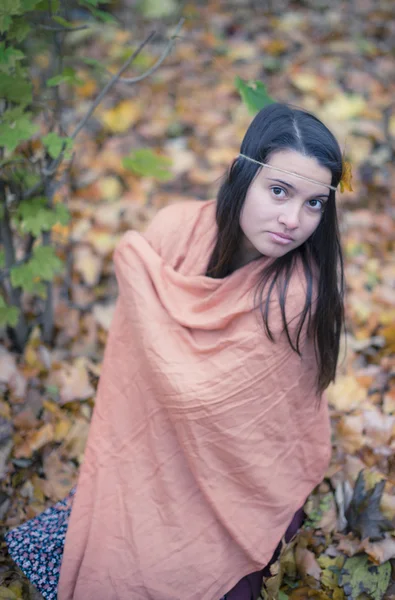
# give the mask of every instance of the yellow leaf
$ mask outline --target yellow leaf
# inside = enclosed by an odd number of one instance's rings
[[[380,333],[385,339],[386,343],[386,347],[390,353],[395,353],[395,324],[393,323],[383,328]]]
[[[340,182],[340,191],[343,193],[345,189],[348,191],[353,191],[352,184],[352,169],[351,164],[349,161],[343,160],[343,169],[342,176]]]
[[[301,72],[294,74],[291,78],[291,82],[300,90],[306,93],[310,92],[314,92],[318,88],[319,84],[319,79],[316,73],[310,72]]]
[[[346,95],[339,92],[332,100],[328,101],[323,110],[325,117],[329,120],[338,120],[336,121],[344,120],[346,121],[353,118],[361,116],[366,108],[366,101],[363,97],[356,94],[350,94]]]
[[[330,557],[326,555],[322,555],[317,558],[318,565],[319,564],[323,570],[322,572],[321,583],[326,587],[330,589],[335,589],[338,585],[338,578],[337,569],[342,569],[345,559],[345,557],[341,555],[334,557]]]
[[[336,382],[329,387],[327,392],[328,402],[337,410],[343,411],[355,408],[366,398],[367,392],[358,382],[356,378],[352,375],[344,375],[337,378]]]
[[[119,178],[112,176],[108,176],[100,179],[99,184],[99,188],[101,193],[104,200],[112,202],[118,199],[122,195],[123,189]]]
[[[62,419],[56,423],[55,428],[54,437],[54,441],[59,442],[63,441],[69,432],[71,428],[71,422],[67,419]]]
[[[24,457],[28,458],[32,456],[34,452],[38,450],[48,443],[54,440],[54,428],[52,424],[48,423],[41,427],[38,431],[28,435],[26,439],[20,446],[15,449],[14,453],[16,458]]]
[[[102,259],[88,246],[78,246],[74,248],[73,256],[74,254],[74,268],[81,276],[83,281],[89,286],[95,286],[99,281],[102,268]]]
[[[79,98],[89,98],[94,94],[96,93],[97,89],[97,83],[94,79],[90,78],[85,77],[83,85],[74,87],[74,90]]]
[[[128,100],[124,100],[112,109],[102,111],[99,114],[99,118],[108,130],[113,133],[124,133],[133,125],[137,123],[142,113],[142,109],[141,105],[134,101]]]
[[[18,581],[14,581],[10,584],[9,588],[15,595],[18,600],[23,600],[23,594],[22,596],[23,591],[23,587],[22,582]]]
[[[0,600],[18,600],[18,598],[11,589],[4,586],[0,586]]]

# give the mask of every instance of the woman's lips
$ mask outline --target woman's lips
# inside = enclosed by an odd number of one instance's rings
[[[292,243],[294,240],[290,237],[283,234],[271,232],[269,232],[270,235],[273,241],[280,244],[285,245]]]

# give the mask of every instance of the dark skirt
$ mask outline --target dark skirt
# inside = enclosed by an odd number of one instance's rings
[[[9,531],[5,537],[9,552],[12,558],[46,600],[56,600],[60,570],[69,517],[71,513],[73,499],[76,488],[73,489],[68,496],[36,517]],[[226,600],[256,600],[259,596],[262,583],[262,577],[269,574],[269,566],[277,557],[279,550],[280,544],[269,564],[263,570],[251,574],[245,577],[225,595]],[[303,522],[303,511],[301,508],[295,515],[285,535],[287,542],[291,539]]]

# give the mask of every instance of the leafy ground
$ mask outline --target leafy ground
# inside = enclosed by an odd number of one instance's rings
[[[353,164],[353,191],[338,195],[347,277],[347,328],[337,382],[328,390],[333,428],[333,459],[325,480],[307,502],[308,522],[296,541],[284,551],[263,594],[267,598],[314,598],[339,600],[359,597],[395,599],[395,272],[394,249],[395,143],[394,78],[395,26],[392,1],[359,0],[339,2],[225,2],[210,0],[182,6],[187,20],[175,50],[154,76],[134,87],[120,83],[91,120],[80,142],[72,169],[72,186],[59,191],[59,200],[67,201],[73,216],[71,226],[55,228],[59,255],[66,260],[66,276],[56,287],[56,341],[54,347],[43,346],[35,329],[22,357],[15,356],[5,340],[0,350],[0,474],[0,516],[3,533],[63,498],[76,483],[90,421],[101,362],[116,295],[111,254],[123,230],[143,227],[161,205],[188,198],[208,199],[215,195],[218,183],[236,152],[251,118],[236,91],[234,77],[263,80],[273,98],[312,110],[334,131]],[[127,30],[104,27],[92,37],[86,31],[76,32],[74,41],[83,40],[86,54],[113,68],[153,25],[160,31],[155,41],[145,49],[131,75],[152,64],[166,42],[164,22],[144,22],[125,1],[118,9]],[[122,157],[139,147],[149,148],[171,158],[173,178],[165,183],[131,174],[122,164]],[[12,564],[3,545],[0,561],[0,598],[33,598],[33,591]],[[69,123],[77,122],[101,87],[91,70],[82,66],[79,74],[83,82],[70,102]],[[36,55],[37,74],[48,57]],[[179,14],[167,17],[175,25]]]

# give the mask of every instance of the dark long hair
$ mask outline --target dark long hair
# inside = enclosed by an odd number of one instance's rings
[[[334,190],[330,190],[328,201],[318,227],[310,238],[299,247],[272,261],[264,269],[257,291],[257,295],[266,333],[270,340],[275,341],[269,326],[269,305],[273,291],[277,291],[280,305],[283,327],[291,347],[301,357],[300,339],[306,320],[308,333],[314,340],[318,369],[317,390],[320,395],[335,378],[339,349],[340,336],[344,321],[343,295],[344,291],[343,259],[340,243]],[[255,116],[244,137],[240,152],[260,162],[266,162],[272,153],[281,150],[293,150],[317,160],[320,165],[329,169],[332,174],[331,186],[337,187],[342,175],[342,156],[340,148],[334,136],[321,121],[311,114],[284,104],[274,103],[264,108]],[[239,250],[243,235],[239,224],[241,211],[250,185],[261,167],[250,161],[240,158],[234,161],[218,193],[216,213],[218,232],[217,240],[208,265],[206,275],[215,278],[226,277],[231,271],[231,266]],[[301,259],[306,283],[306,299],[296,329],[296,335],[291,338],[286,318],[285,307],[287,291],[294,268]],[[318,267],[318,294],[315,310],[312,317],[313,280]]]

